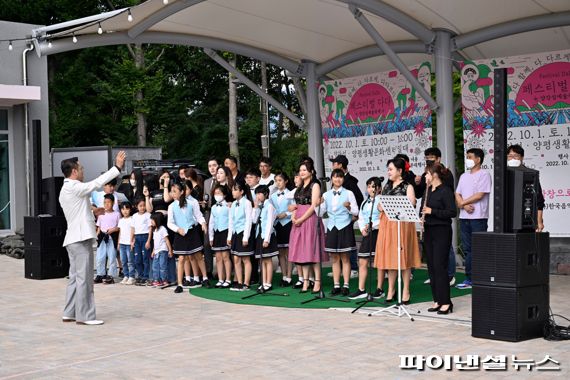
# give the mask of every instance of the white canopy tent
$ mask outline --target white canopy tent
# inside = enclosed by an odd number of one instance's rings
[[[411,83],[437,113],[437,137],[444,159],[454,171],[454,155],[452,69],[456,60],[477,59],[570,48],[570,0],[273,0],[149,0],[137,6],[37,29],[32,32],[37,54],[46,55],[90,47],[134,43],[160,43],[204,47],[207,53],[231,72],[214,50],[228,51],[258,59],[281,67],[307,80],[307,104],[308,120],[292,120],[307,126],[309,134],[309,153],[315,160],[319,174],[323,172],[322,139],[315,82],[324,77],[340,78],[381,71],[396,67],[405,75],[410,73],[405,67],[430,59],[435,66],[437,102],[410,78]],[[258,93],[271,103],[278,106],[266,93]]]

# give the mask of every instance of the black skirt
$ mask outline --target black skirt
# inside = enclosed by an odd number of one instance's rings
[[[356,249],[356,243],[354,233],[353,226],[354,225],[350,224],[340,230],[335,227],[331,230],[327,230],[325,241],[325,251],[329,253],[349,253]]]
[[[289,244],[289,240],[292,226],[292,222],[288,222],[287,224],[283,225],[281,223],[277,222],[275,225],[276,239],[276,243],[278,248],[288,248]]]
[[[271,235],[269,244],[267,248],[263,248],[263,240],[260,235],[256,240],[256,244],[255,257],[260,259],[260,254],[264,258],[270,258],[278,255],[279,253],[277,243],[277,238],[275,233]]]
[[[375,251],[378,234],[378,229],[373,229],[371,234],[366,235],[368,236],[363,237],[358,253],[358,257],[363,258],[369,258],[370,254],[375,257]]]
[[[187,233],[183,236],[177,233],[176,233],[173,244],[173,253],[177,255],[190,255],[194,254],[203,250],[203,241],[202,232],[199,225],[195,225],[187,231]]]
[[[250,256],[254,254],[255,244],[255,238],[252,236],[250,236],[247,246],[243,246],[243,232],[238,233],[233,233],[231,241],[231,254],[238,256]]]
[[[228,229],[221,231],[214,231],[214,235],[212,239],[213,243],[211,247],[212,251],[229,251],[230,247],[228,246],[227,241]]]

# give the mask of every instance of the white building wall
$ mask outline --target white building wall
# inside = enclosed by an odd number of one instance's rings
[[[26,178],[25,132],[24,125],[24,105],[13,106],[9,111],[9,126],[13,140],[12,153],[13,159],[11,177],[14,191],[12,195],[12,230],[16,232],[23,232],[23,217],[27,215]],[[43,177],[49,176],[51,172],[49,156],[49,123],[47,57],[39,58],[35,51],[27,53],[28,63],[28,85],[39,86],[41,90],[41,100],[29,103],[29,123],[31,128],[32,120],[40,120],[42,127],[42,152],[41,156]],[[13,41],[13,51],[9,51],[7,43],[0,44],[0,84],[13,85],[23,85],[22,55],[23,51],[28,45],[23,41]],[[39,27],[39,25],[24,24],[0,21],[0,36],[4,39],[29,37],[32,29]]]

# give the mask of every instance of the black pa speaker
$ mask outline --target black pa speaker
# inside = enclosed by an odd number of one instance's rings
[[[549,233],[500,233],[480,232],[472,235],[472,284],[480,285],[510,287],[523,287],[549,284],[549,266],[550,258]]]
[[[63,185],[64,177],[49,177],[42,180],[42,184],[41,188],[42,194],[41,200],[42,204],[41,211],[42,214],[47,214],[55,216],[64,216],[63,212],[59,203],[59,196],[61,189]]]
[[[49,249],[30,248],[26,247],[25,250],[25,261],[24,265],[25,269],[25,278],[42,280],[47,279],[63,278],[67,276],[69,271],[69,260],[66,249],[62,247]]]
[[[549,285],[543,285],[520,288],[514,288],[474,285],[472,289],[472,336],[474,337],[515,342],[544,336],[543,330],[549,314]]]
[[[64,216],[52,216],[50,217],[24,217],[24,226],[25,260],[25,277],[31,279],[42,279],[61,278],[68,275],[69,267],[69,262],[67,251],[63,246],[63,242],[65,237],[67,226]]]
[[[66,218],[62,216],[48,216],[46,217],[24,217],[24,239],[25,247],[28,248],[49,249],[62,247],[67,228]]]
[[[493,220],[494,232],[498,233],[507,232],[505,222],[506,199],[507,198],[505,182],[507,163],[506,164],[507,133],[507,124],[508,120],[507,103],[507,69],[494,69],[493,87],[494,95],[494,124],[493,128],[494,132],[494,158],[493,162],[494,166],[494,177],[493,181],[494,191],[494,222]]]

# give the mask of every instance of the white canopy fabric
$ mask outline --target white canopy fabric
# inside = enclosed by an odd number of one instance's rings
[[[34,33],[40,38],[47,37],[38,50],[42,55],[85,47],[130,42],[148,42],[181,43],[246,54],[252,51],[261,52],[259,58],[266,58],[266,53],[279,58],[270,63],[280,64],[282,59],[290,63],[289,69],[304,59],[327,65],[317,69],[319,74],[337,78],[352,76],[391,69],[393,65],[383,56],[370,36],[355,19],[349,8],[349,3],[359,8],[386,41],[393,44],[405,64],[412,65],[431,58],[434,30],[445,29],[453,32],[452,49],[456,51],[455,58],[477,59],[515,55],[527,53],[566,49],[570,46],[570,0],[304,0],[171,0],[165,5],[163,0],[149,0],[135,7],[41,29]],[[364,58],[346,62],[334,60],[347,54],[352,58]],[[368,48],[369,54],[359,57],[349,54]],[[71,45],[70,40],[74,31],[78,40],[77,44]],[[514,31],[519,33],[498,38],[493,37]],[[103,35],[96,34],[99,26],[96,20],[100,20]],[[133,17],[132,23],[127,20],[129,10]],[[47,39],[52,39],[52,48],[47,47]]]
[[[306,79],[307,120],[302,121],[294,115],[289,115],[290,120],[308,128],[309,155],[314,158],[319,176],[323,174],[322,131],[320,121],[317,84],[322,77],[343,78],[397,68],[437,114],[437,140],[444,160],[454,172],[454,151],[452,70],[459,60],[489,58],[566,49],[570,48],[570,0],[174,0],[149,0],[137,6],[33,30],[32,37],[38,54],[46,55],[90,47],[134,43],[175,44],[202,47],[206,53],[229,71],[236,70],[216,55],[215,50],[232,52],[276,65]],[[437,103],[406,67],[431,59],[435,70]],[[260,90],[256,84],[250,83],[249,87],[280,110],[282,106]],[[287,117],[289,110],[282,110]]]

